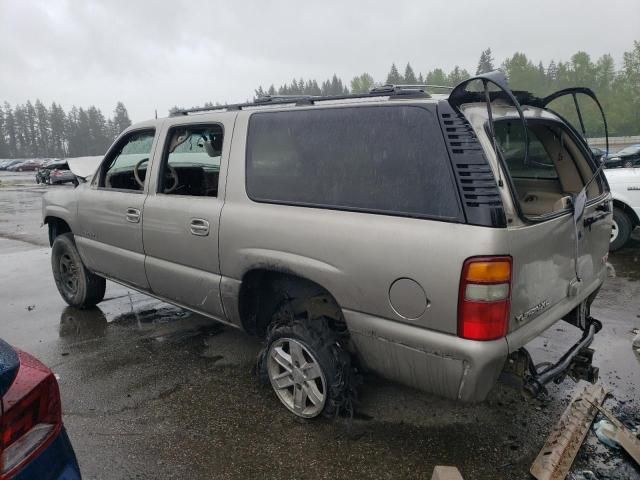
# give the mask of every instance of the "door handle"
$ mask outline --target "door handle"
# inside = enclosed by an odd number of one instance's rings
[[[140,210],[136,208],[129,207],[126,211],[126,219],[128,222],[135,223],[139,223],[140,219]]]
[[[208,221],[204,219],[196,218],[191,219],[190,228],[191,234],[199,236],[207,236],[209,233],[210,225]]]

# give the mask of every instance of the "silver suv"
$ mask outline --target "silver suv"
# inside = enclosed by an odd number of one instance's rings
[[[108,151],[95,174],[75,189],[47,192],[42,215],[50,230],[53,275],[63,299],[73,307],[90,307],[103,300],[106,278],[265,339],[256,369],[286,407],[298,416],[309,418],[351,407],[360,371],[365,370],[454,400],[482,401],[505,366],[523,365],[524,386],[533,393],[573,372],[592,380],[597,376],[588,347],[601,324],[589,315],[589,307],[604,280],[611,225],[610,192],[579,129],[551,109],[550,102],[566,95],[596,99],[588,89],[575,89],[544,99],[510,91],[504,78],[497,72],[465,81],[447,95],[428,94],[429,87],[386,86],[367,94],[332,97],[268,97],[249,104],[181,111],[169,117],[140,123],[127,129]],[[562,318],[583,330],[582,338],[556,364],[537,371],[523,346]]]

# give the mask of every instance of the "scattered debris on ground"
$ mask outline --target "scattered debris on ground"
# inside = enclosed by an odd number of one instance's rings
[[[634,459],[636,463],[640,465],[640,441],[635,434],[628,429],[610,412],[601,406],[593,404],[607,419],[599,422],[598,421],[600,436],[596,430],[596,434],[602,442],[614,448],[619,448],[620,446]]]
[[[464,480],[461,474],[457,468],[452,466],[435,466],[431,479],[432,480]]]

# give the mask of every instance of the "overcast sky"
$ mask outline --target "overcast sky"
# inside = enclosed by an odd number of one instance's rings
[[[365,71],[383,82],[392,61],[402,69],[409,60],[418,74],[440,66],[447,71],[457,64],[474,73],[481,50],[490,47],[497,62],[519,50],[535,61],[566,60],[579,49],[588,52],[594,60],[604,53],[612,54],[619,68],[623,52],[631,49],[634,40],[640,40],[640,0],[589,1],[585,0],[413,1],[258,1],[168,1],[106,0],[99,2],[76,0],[0,0],[0,100],[15,104],[38,98],[48,105],[54,100],[66,107],[96,105],[110,116],[117,101],[124,101],[134,122],[153,117],[155,108],[162,117],[172,105],[191,106],[210,101],[229,102],[249,100],[257,86],[279,85],[301,76],[321,81],[335,73],[345,81]]]

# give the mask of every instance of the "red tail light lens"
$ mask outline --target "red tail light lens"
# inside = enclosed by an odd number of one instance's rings
[[[494,257],[471,257],[464,262],[461,276],[458,307],[458,336],[468,339],[479,340],[493,340],[505,336],[507,332],[510,304],[512,260],[510,256],[498,256]]]
[[[18,351],[20,366],[17,377],[2,399],[2,415],[0,419],[0,480],[9,478],[32,458],[38,455],[61,430],[61,409],[58,385],[53,373],[46,367],[28,354]]]

